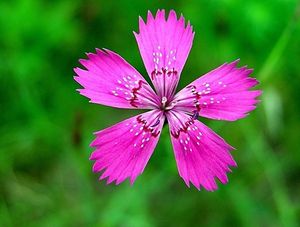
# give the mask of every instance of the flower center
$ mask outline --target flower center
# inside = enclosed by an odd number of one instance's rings
[[[165,95],[163,98],[162,96],[161,103],[161,110],[164,111],[168,111],[172,109],[173,109],[174,105],[175,107],[176,101],[173,101],[169,99],[168,101],[168,99]]]

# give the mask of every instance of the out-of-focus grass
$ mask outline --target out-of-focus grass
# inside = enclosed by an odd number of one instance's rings
[[[216,226],[296,226],[300,221],[300,154],[299,150],[300,108],[300,64],[300,27],[299,23],[300,7],[296,0],[278,1],[265,0],[231,1],[177,1],[173,3],[166,1],[143,2],[139,1],[52,1],[14,0],[0,3],[0,111],[0,226],[195,226],[201,225]],[[219,190],[213,193],[187,188],[178,176],[167,129],[165,127],[158,146],[145,171],[132,188],[127,181],[119,186],[106,186],[104,182],[97,182],[97,176],[91,173],[91,164],[88,160],[91,150],[88,146],[93,137],[92,132],[109,126],[137,113],[129,110],[121,110],[89,104],[87,100],[74,92],[78,86],[73,80],[73,67],[78,66],[78,58],[84,58],[84,52],[91,51],[96,47],[105,47],[119,53],[142,73],[146,75],[132,32],[137,30],[138,15],[145,17],[148,9],[154,12],[159,8],[174,9],[191,21],[196,32],[193,47],[180,81],[179,88],[226,61],[241,58],[241,64],[247,64],[255,69],[254,74],[262,82],[259,88],[264,90],[262,100],[257,109],[246,118],[233,123],[202,120],[238,149],[232,153],[240,166],[229,175],[230,181],[228,185],[219,185]]]

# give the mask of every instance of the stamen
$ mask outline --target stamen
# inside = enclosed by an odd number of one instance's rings
[[[156,123],[155,123],[151,126],[149,127],[154,127],[158,125],[160,122],[160,121],[161,120],[157,119]]]
[[[166,110],[170,110],[174,108],[174,106],[176,106],[177,101],[174,101],[170,103],[165,109]]]
[[[162,99],[162,101],[161,101],[163,106],[162,106],[164,110],[166,105],[167,99],[168,98],[164,96]]]
[[[196,118],[197,120],[199,116],[199,112],[195,110],[196,111],[193,111],[192,119],[196,120]]]

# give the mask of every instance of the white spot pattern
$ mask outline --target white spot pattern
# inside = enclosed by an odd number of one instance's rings
[[[154,69],[158,72],[161,72],[162,69],[168,70],[174,68],[175,68],[176,56],[176,49],[171,50],[164,55],[161,49],[161,46],[157,46],[157,50],[154,50],[152,54],[153,56]]]
[[[130,75],[124,76],[116,81],[117,86],[111,91],[114,96],[119,96],[127,100],[129,100],[132,98],[133,94],[132,89],[139,83],[139,79],[136,78],[138,77],[134,74],[135,75]]]
[[[178,139],[180,143],[179,143],[182,148],[185,152],[193,152],[197,147],[201,145],[202,135],[202,134],[198,129],[196,126],[193,125],[189,127],[191,127],[191,131],[186,131],[181,132]]]
[[[134,137],[134,143],[132,146],[136,149],[140,149],[146,147],[146,146],[152,138],[156,138],[159,134],[160,133],[159,129],[161,126],[161,124],[157,124],[156,126],[152,127],[150,126],[154,125],[157,120],[157,115],[154,114],[153,116],[149,117],[148,121],[145,120],[142,115],[139,116],[130,122],[125,124],[129,131]]]
[[[221,96],[220,98],[221,91],[227,88],[227,85],[222,81],[214,81],[212,82],[205,82],[200,85],[201,86],[191,85],[187,86],[182,92],[178,94],[176,98],[174,100],[174,104],[175,102],[177,106],[181,106],[186,108],[186,109],[190,108],[191,112],[195,111],[196,110],[199,112],[201,108],[208,108],[212,105],[218,105],[225,101],[227,97]],[[191,103],[193,103],[193,108],[191,107]],[[190,101],[192,98],[192,102]],[[217,94],[219,95],[214,95]]]

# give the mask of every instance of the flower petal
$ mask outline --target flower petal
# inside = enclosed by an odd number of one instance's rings
[[[229,151],[235,149],[229,145],[220,137],[209,128],[197,120],[181,112],[170,110],[172,111],[167,112],[167,117],[170,127],[171,138],[178,169],[180,175],[188,186],[189,188],[190,181],[199,191],[201,186],[209,191],[213,191],[217,189],[217,185],[215,181],[216,177],[225,185],[228,181],[226,173],[232,171],[228,168],[231,166],[237,166]]]
[[[182,15],[178,20],[175,11],[171,10],[167,19],[165,17],[165,10],[158,10],[155,17],[155,19],[149,10],[146,25],[142,18],[139,19],[139,34],[134,33],[138,44],[141,55],[148,73],[152,81],[159,96],[170,98],[174,93],[176,89],[180,74],[185,63],[192,45],[194,34],[189,21],[185,27],[185,20]]]
[[[191,113],[198,112],[200,116],[220,120],[224,120],[233,121],[245,117],[248,113],[256,108],[255,104],[256,104],[260,101],[255,99],[262,94],[260,90],[249,90],[253,87],[258,84],[258,81],[254,78],[249,77],[253,70],[246,67],[237,68],[236,66],[239,60],[230,63],[226,63],[212,71],[199,78],[184,88],[174,97],[174,101],[175,109],[185,111]]]
[[[97,53],[96,54],[90,53],[87,54],[89,60],[81,59],[80,62],[87,70],[76,68],[74,70],[77,75],[74,78],[79,84],[83,86],[83,89],[77,89],[81,94],[89,98],[91,102],[104,105],[121,108],[153,109],[157,106],[157,97],[153,90],[146,81],[139,73],[136,69],[135,69],[121,57],[117,54],[109,50],[104,50],[96,49]]]
[[[126,178],[130,178],[131,185],[135,181],[136,177],[142,173],[148,161],[154,150],[159,138],[165,118],[161,111],[157,110],[153,110],[148,112],[123,121],[111,127],[95,133],[97,138],[92,142],[91,146],[97,148],[91,155],[90,159],[95,161],[93,168],[93,172],[98,172],[103,171],[100,180],[108,177],[107,183],[110,183],[114,181],[118,184],[125,180]]]

